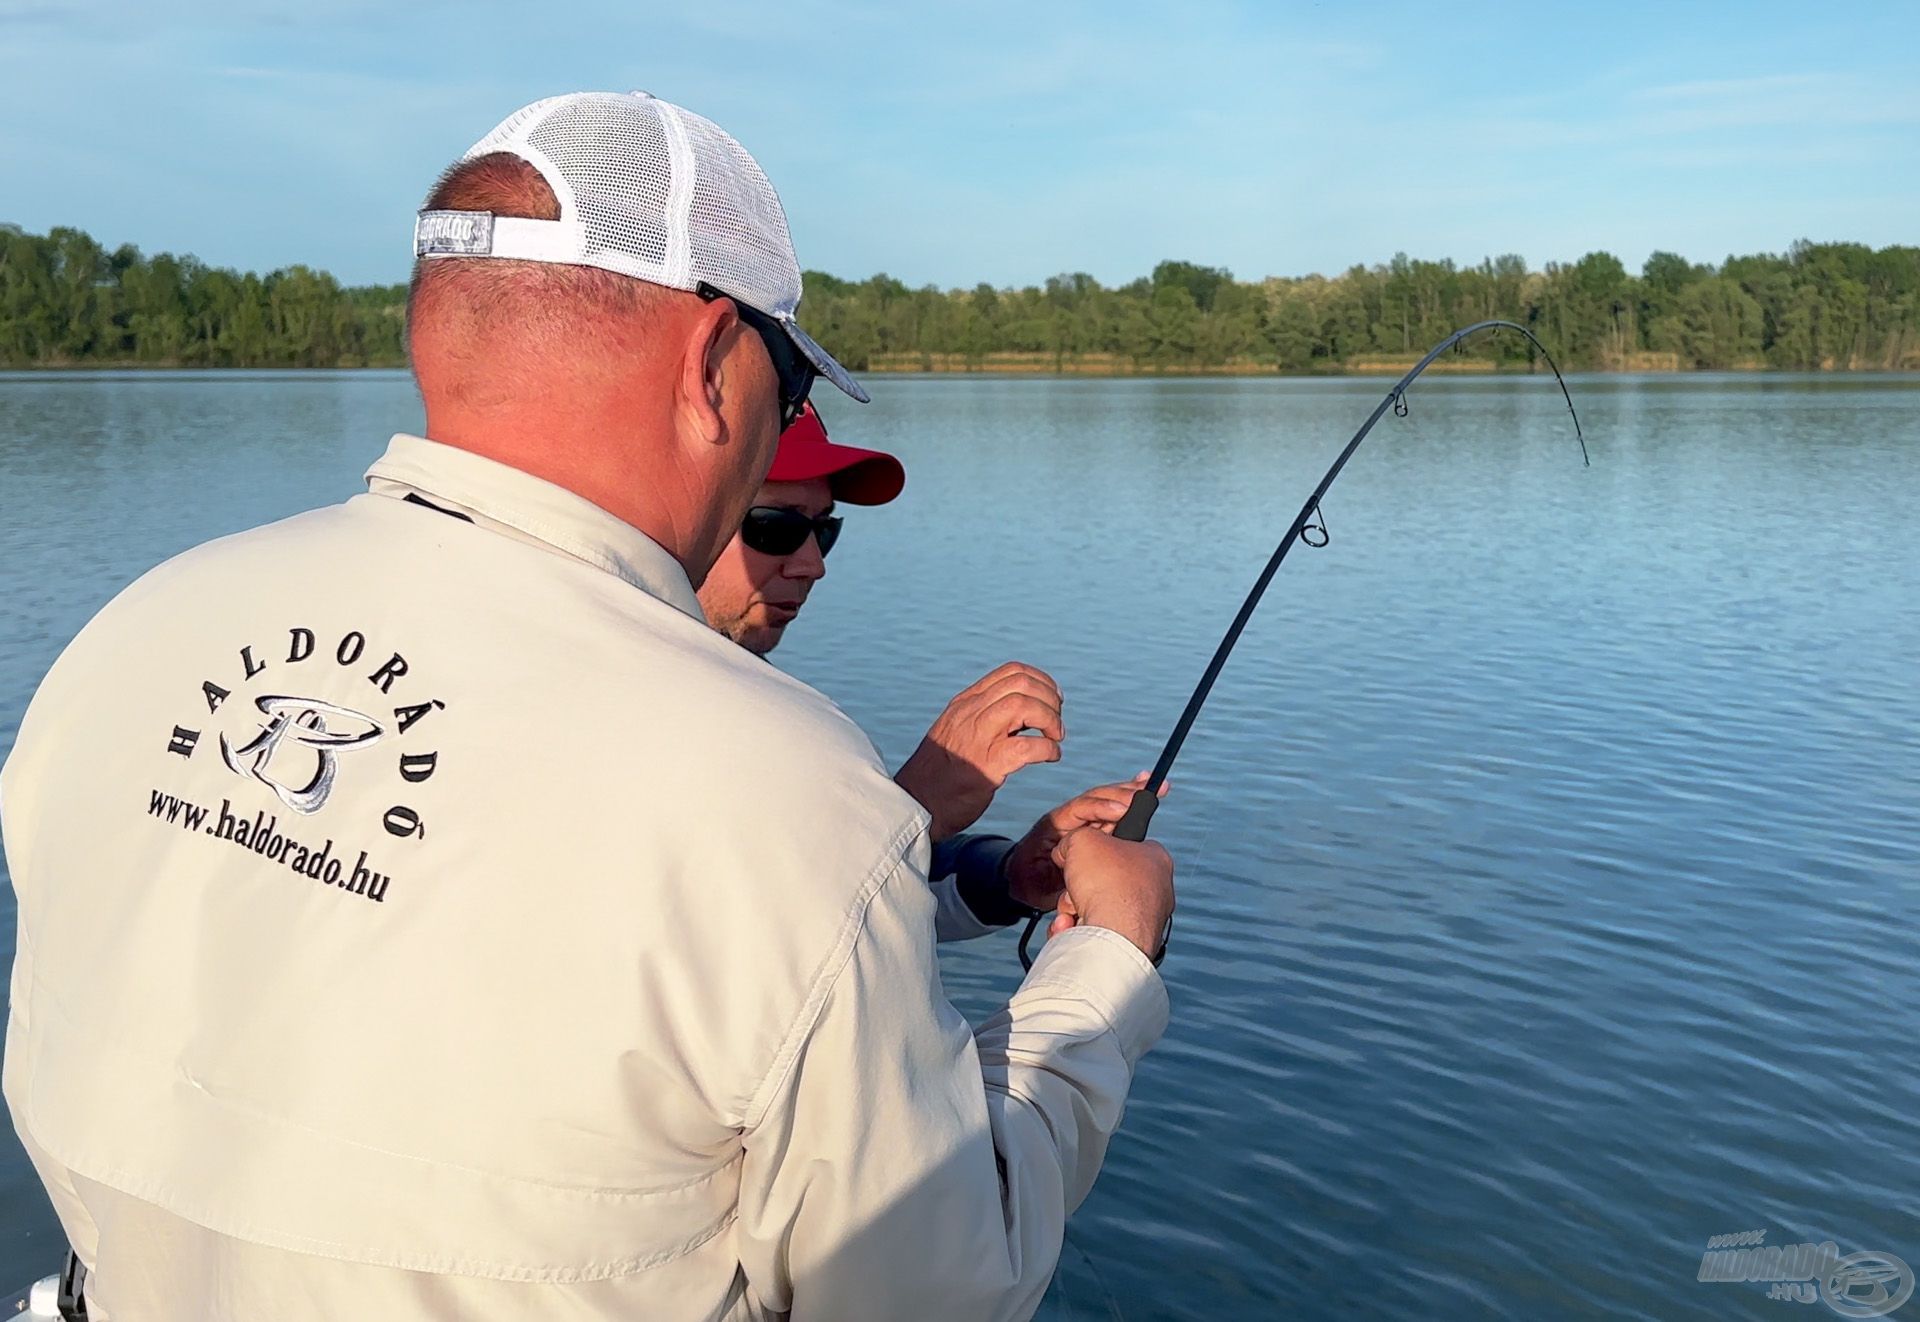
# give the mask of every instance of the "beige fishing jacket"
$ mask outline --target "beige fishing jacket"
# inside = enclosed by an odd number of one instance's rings
[[[418,438],[397,437],[358,498],[186,552],[128,587],[65,651],[33,701],[0,781],[0,812],[20,917],[3,1083],[12,1117],[92,1278],[95,1313],[125,1322],[441,1319],[984,1319],[1029,1317],[1055,1267],[1065,1217],[1091,1186],[1138,1061],[1166,1024],[1166,992],[1148,960],[1116,933],[1081,928],[1051,942],[1006,1008],[973,1031],[942,995],[924,813],[889,778],[868,741],[830,702],[709,630],[682,569],[655,542],[579,497],[493,462]]]

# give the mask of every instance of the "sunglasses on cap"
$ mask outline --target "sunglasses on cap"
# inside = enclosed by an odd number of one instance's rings
[[[730,298],[742,322],[762,338],[777,376],[780,408],[780,427],[782,431],[793,424],[803,409],[817,371],[800,351],[778,321],[708,283],[700,282],[696,291],[699,297],[710,302],[720,298]]]
[[[784,507],[755,506],[747,512],[741,530],[742,543],[754,551],[773,556],[791,555],[802,547],[810,534],[815,538],[823,558],[836,542],[843,523],[841,516],[826,514],[813,518],[798,510]]]

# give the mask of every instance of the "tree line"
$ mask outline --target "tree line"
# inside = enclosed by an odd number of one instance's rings
[[[263,276],[208,266],[192,256],[144,255],[130,244],[109,251],[82,230],[57,227],[44,236],[24,233],[18,226],[0,225],[0,366],[133,365],[216,367],[337,367],[402,365],[405,286],[343,288],[331,275],[298,265]]]
[[[1170,260],[1133,282],[1108,288],[1084,272],[1055,276],[1037,288],[916,289],[883,274],[856,282],[808,271],[805,304],[809,329],[856,370],[1249,371],[1304,373],[1378,369],[1410,361],[1457,326],[1494,316],[1534,329],[1566,367],[1601,370],[1778,369],[1891,369],[1920,367],[1920,247],[1797,243],[1786,254],[1735,256],[1716,266],[1657,251],[1635,276],[1607,252],[1533,271],[1516,255],[1467,266],[1405,257],[1332,276],[1238,281],[1226,269]],[[326,273],[295,265],[263,276],[209,266],[190,256],[144,255],[130,244],[109,251],[83,231],[60,227],[40,236],[0,223],[0,366],[159,365],[222,367],[403,366],[405,285],[345,287]],[[1518,336],[1486,338],[1466,349],[1462,365],[1487,369],[1525,366],[1530,348]]]

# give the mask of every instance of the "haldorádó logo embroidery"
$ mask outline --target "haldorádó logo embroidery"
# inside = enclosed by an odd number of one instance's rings
[[[319,812],[334,789],[340,752],[371,746],[389,735],[401,736],[446,704],[435,698],[393,706],[391,731],[376,717],[330,701],[272,693],[255,698],[255,708],[269,719],[237,730],[238,745],[223,731],[219,740],[223,760],[234,772],[264,783],[289,807],[303,814]],[[309,661],[326,670],[326,659],[311,628],[293,627],[283,666],[304,668]],[[425,827],[416,809],[398,802],[384,811],[381,821],[388,834],[403,838],[424,836]],[[392,695],[395,685],[409,675],[409,663],[397,650],[363,678],[383,696]],[[401,752],[397,766],[402,781],[416,785],[429,779],[437,768],[438,751]],[[357,629],[342,636],[331,655],[335,668],[354,669],[364,662],[367,640]],[[203,730],[176,724],[166,745],[168,752],[191,759]],[[242,684],[275,667],[273,662],[255,659],[252,644],[239,648]],[[233,691],[209,679],[200,686],[210,715],[218,715]]]
[[[441,699],[423,697],[371,713],[362,710],[350,687],[362,683],[377,691],[378,699],[393,701],[397,684],[405,698],[409,663],[397,650],[374,669],[362,670],[368,639],[359,631],[346,632],[328,655],[310,628],[293,627],[284,659],[256,660],[252,644],[239,648],[239,686],[271,670],[299,682],[274,685],[278,692],[251,695],[251,703],[227,705],[235,690],[207,678],[200,685],[209,716],[224,727],[218,733],[219,758],[229,772],[266,787],[285,807],[303,816],[318,814],[333,804],[344,767],[352,785],[384,762],[404,786],[418,786],[436,774],[438,750],[404,746],[384,756],[366,750],[392,748],[426,718],[447,707]],[[391,875],[377,871],[372,849],[336,856],[334,834],[322,839],[290,822],[284,832],[277,818],[224,799],[214,808],[207,799],[187,800],[157,787],[150,794],[148,814],[192,832],[223,840],[297,873],[376,901],[385,900]],[[375,799],[379,825],[392,838],[421,839],[427,831],[419,811],[409,803]],[[195,756],[206,722],[173,726],[165,751],[188,760]],[[342,820],[322,829],[339,834],[356,823]],[[342,702],[304,695],[318,691],[346,699]]]
[[[383,733],[377,722],[362,713],[314,699],[280,695],[264,695],[255,699],[256,706],[268,717],[257,736],[239,748],[233,748],[224,732],[218,737],[223,759],[234,773],[250,776],[269,787],[287,806],[301,813],[313,813],[323,806],[331,790],[337,770],[337,752],[377,743]],[[297,789],[275,778],[271,772],[272,761],[285,740],[314,751],[318,765],[305,785]]]

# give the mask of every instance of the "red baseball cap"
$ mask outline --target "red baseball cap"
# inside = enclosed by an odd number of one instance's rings
[[[888,503],[900,494],[906,480],[903,466],[896,457],[885,452],[833,444],[811,402],[779,438],[775,459],[767,476],[768,481],[799,481],[828,477],[835,499],[851,504],[872,506]]]

